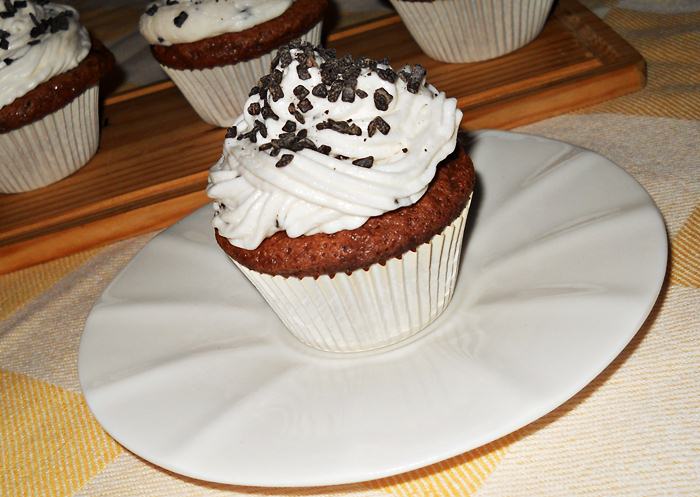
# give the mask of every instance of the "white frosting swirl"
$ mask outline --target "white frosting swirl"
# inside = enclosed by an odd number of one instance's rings
[[[254,249],[267,237],[282,229],[291,237],[359,228],[371,217],[414,203],[421,198],[435,174],[437,164],[453,151],[462,114],[456,107],[456,101],[425,82],[420,75],[417,93],[410,92],[404,79],[398,78],[392,83],[380,77],[376,71],[364,67],[357,79],[357,88],[368,95],[364,98],[356,97],[353,103],[316,97],[311,93],[306,97],[314,107],[303,114],[305,124],[300,124],[290,112],[289,103],[300,104],[293,90],[300,84],[310,91],[322,81],[319,67],[309,67],[310,79],[301,80],[297,72],[298,61],[294,61],[282,70],[281,86],[284,96],[275,102],[268,93],[266,101],[279,119],[267,118],[245,112],[235,123],[239,138],[226,138],[222,158],[210,170],[208,195],[215,200],[214,227],[234,245],[246,249]],[[296,133],[303,129],[315,146],[328,145],[331,149],[329,155],[307,148],[295,152],[283,148],[275,158],[266,144],[260,152],[259,146],[281,137],[286,121],[296,122]],[[317,129],[317,125],[329,119],[348,122],[361,128],[361,136],[342,134],[331,129]],[[256,120],[263,121],[269,135],[265,139],[258,132],[256,144],[240,136],[253,130]],[[387,134],[377,131],[370,138],[367,127],[378,115],[391,127]],[[378,110],[373,97],[377,89],[384,89],[392,98],[386,110]],[[370,168],[355,166],[352,161],[372,156],[374,162]],[[275,167],[283,154],[291,154],[294,158],[285,167]],[[256,93],[245,103],[245,110],[252,104],[264,104]],[[319,66],[324,59],[316,52],[316,60]],[[379,64],[378,69],[387,69],[387,65]]]
[[[87,30],[79,24],[77,11],[69,6],[50,3],[42,5],[30,1],[26,2],[14,2],[11,10],[9,2],[0,7],[0,107],[7,105],[52,77],[74,68],[84,59],[90,50],[91,42]]]
[[[158,0],[150,4],[140,20],[140,31],[150,44],[170,45],[178,43],[192,42],[230,32],[240,32],[279,16],[291,5],[292,0]]]

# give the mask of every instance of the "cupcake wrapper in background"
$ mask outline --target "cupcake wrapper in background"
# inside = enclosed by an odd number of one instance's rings
[[[431,2],[391,0],[402,20],[417,43],[426,54],[437,60],[454,63],[479,61],[494,58],[516,50],[533,40],[541,31],[554,0],[439,0]]]
[[[62,108],[37,121],[6,133],[0,134],[0,193],[14,193],[32,190],[48,185],[68,176],[87,163],[97,150],[99,140],[98,87],[94,86],[85,91]]]
[[[276,49],[258,58],[229,65],[209,69],[177,70],[160,65],[177,86],[202,120],[210,124],[221,127],[229,127],[243,111],[243,106],[248,97],[250,89],[256,85],[261,76],[269,72],[271,62]],[[316,45],[320,43],[322,21],[300,38]]]
[[[317,349],[334,352],[357,352],[386,346],[406,339],[422,330],[442,313],[451,300],[458,272],[462,241],[469,202],[458,218],[428,242],[383,264],[375,263],[366,270],[358,269],[350,274],[338,273],[331,277],[323,275],[318,278],[307,277],[301,278],[273,276],[254,271],[235,263],[260,292],[293,335],[302,342]]]

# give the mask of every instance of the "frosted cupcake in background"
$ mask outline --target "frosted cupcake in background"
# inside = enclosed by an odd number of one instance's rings
[[[326,0],[159,0],[149,5],[140,20],[140,30],[151,46],[154,56],[203,120],[216,126],[229,127],[241,112],[249,90],[268,69],[276,48],[298,37],[316,43],[320,41],[322,21],[327,5]]]
[[[442,313],[451,299],[457,276],[463,231],[475,178],[472,163],[456,140],[462,114],[456,107],[456,102],[426,83],[424,68],[416,66],[395,71],[387,63],[367,59],[337,58],[332,51],[297,42],[281,48],[268,73],[251,91],[243,113],[228,131],[221,160],[210,170],[208,193],[214,200],[215,214],[213,224],[219,245],[254,284],[295,337],[310,346],[327,351],[348,352],[367,350],[399,342],[417,333]]]
[[[532,41],[541,31],[554,0],[391,0],[402,20],[421,49],[430,57],[441,61],[455,63],[471,62],[495,58],[513,51]]]
[[[5,3],[0,8],[0,192],[7,193],[28,191],[53,183],[71,174],[88,162],[97,150],[99,138],[98,99],[98,82],[115,64],[112,56],[97,40],[92,40],[86,29],[79,22],[77,13],[72,7],[45,2],[15,1]]]

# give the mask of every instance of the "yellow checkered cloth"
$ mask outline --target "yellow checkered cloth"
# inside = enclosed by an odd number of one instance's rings
[[[603,496],[700,495],[700,3],[696,0],[588,0],[584,2],[642,53],[648,63],[649,81],[645,90],[574,113],[527,126],[521,130],[567,141],[598,151],[624,167],[649,191],[666,219],[671,243],[671,262],[668,280],[649,319],[624,352],[592,383],[558,409],[521,430],[488,445],[432,466],[376,482],[318,489],[257,489],[211,484],[182,477],[153,466],[125,450],[104,433],[88,410],[79,388],[76,366],[78,344],[88,310],[104,288],[151,236],[144,236],[0,277],[0,497],[141,496],[299,495],[482,496]]]

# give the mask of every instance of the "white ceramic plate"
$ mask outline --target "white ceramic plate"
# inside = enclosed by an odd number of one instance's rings
[[[621,169],[600,155],[557,141],[505,132],[486,132],[477,136],[471,151],[479,178],[458,284],[453,301],[443,316],[408,345],[370,354],[343,356],[316,352],[296,342],[250,284],[215,245],[210,224],[211,210],[205,207],[161,234],[146,246],[106,290],[88,318],[80,349],[79,375],[88,404],[103,427],[126,448],[157,465],[191,477],[223,483],[268,486],[310,486],[361,481],[403,472],[456,455],[505,435],[551,411],[582,388],[612,361],[641,326],[658,295],[665,271],[668,244],[662,218],[645,190]]]

